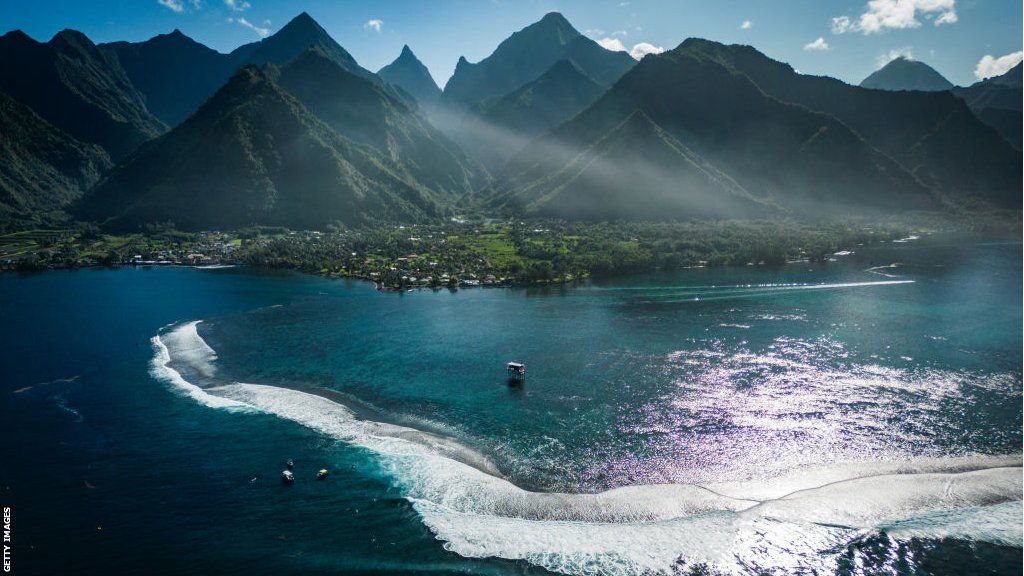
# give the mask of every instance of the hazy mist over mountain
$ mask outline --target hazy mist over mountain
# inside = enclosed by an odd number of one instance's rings
[[[496,45],[491,55],[474,64],[462,59],[442,91],[409,45],[376,75],[362,66],[305,11],[275,33],[226,54],[209,49],[177,30],[142,42],[93,43],[80,32],[64,31],[45,44],[13,31],[0,38],[0,88],[11,101],[4,112],[53,144],[11,147],[19,179],[46,181],[45,188],[8,185],[8,213],[58,213],[83,196],[73,214],[120,227],[167,221],[190,228],[235,226],[256,223],[322,228],[329,223],[432,218],[457,210],[587,219],[732,218],[777,215],[812,216],[852,212],[1021,206],[1020,67],[967,88],[955,88],[924,62],[896,57],[857,87],[829,78],[802,74],[748,46],[693,39],[637,62],[627,52],[607,49],[579,31],[560,13],[550,13]],[[101,147],[116,166],[90,151],[90,143]]]
[[[1024,2],[1017,0],[108,0],[0,1],[0,401],[4,572],[20,575],[713,576],[1021,576],[1024,566],[1024,245]]]

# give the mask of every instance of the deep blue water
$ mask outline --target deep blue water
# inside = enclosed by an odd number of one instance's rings
[[[676,571],[866,573],[1021,573],[1021,247],[1017,245],[922,241],[862,250],[826,265],[794,264],[779,268],[697,269],[600,281],[581,287],[381,293],[364,283],[237,269],[170,268],[68,271],[0,276],[0,412],[6,432],[0,455],[4,505],[12,505],[15,573],[259,574],[274,573],[631,573]],[[506,385],[502,365],[510,359],[527,362],[527,380],[521,388]],[[297,483],[284,487],[277,478],[287,457],[295,459]],[[319,467],[332,470],[324,483],[311,479]]]

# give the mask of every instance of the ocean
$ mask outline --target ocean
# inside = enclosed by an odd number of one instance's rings
[[[1022,277],[1020,244],[925,239],[857,249],[823,264],[679,270],[543,288],[379,292],[369,283],[241,268],[201,269],[169,267],[76,270],[0,276],[0,416],[5,428],[0,479],[11,514],[12,564],[16,574],[455,574],[963,574],[1019,574],[1022,569]],[[510,360],[527,364],[525,382],[509,386],[503,366]],[[293,458],[296,483],[284,486],[279,474]]]

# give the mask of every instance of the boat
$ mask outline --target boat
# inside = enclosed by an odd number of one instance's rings
[[[320,469],[317,474],[316,478],[318,479],[316,480],[322,480],[326,479],[329,473],[330,472],[326,469]]]
[[[506,371],[508,375],[508,380],[509,384],[521,384],[525,378],[525,364],[518,362],[508,362],[506,365]]]
[[[285,484],[289,484],[294,483],[294,474],[289,470],[284,470],[281,474],[281,479]]]
[[[288,459],[286,462],[286,467],[290,470],[294,468],[294,462],[292,459]]]

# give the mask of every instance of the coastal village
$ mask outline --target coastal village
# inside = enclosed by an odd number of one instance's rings
[[[391,226],[381,238],[379,233],[370,243],[359,233],[343,231],[311,231],[255,230],[236,232],[213,231],[193,233],[170,232],[141,235],[90,235],[72,231],[30,231],[0,237],[0,269],[23,270],[101,266],[175,266],[218,267],[242,265],[276,268],[294,268],[331,277],[353,277],[372,281],[381,289],[505,286],[514,282],[507,273],[521,271],[521,266],[510,258],[516,249],[475,230],[474,236],[484,243],[475,250],[456,235],[446,234],[434,227]],[[573,274],[564,274],[560,280],[573,279]]]
[[[571,223],[556,221],[504,221],[485,219],[474,221],[452,218],[449,222],[405,225],[379,224],[353,229],[334,227],[324,231],[293,231],[282,228],[254,227],[231,231],[182,232],[166,225],[131,234],[111,234],[94,227],[24,231],[0,235],[0,269],[27,272],[54,268],[177,266],[209,267],[242,266],[264,269],[289,269],[323,276],[368,280],[383,290],[459,288],[570,283],[589,277],[697,266],[779,265],[795,261],[827,261],[834,253],[874,243],[892,241],[919,229],[898,221],[884,223],[838,222],[812,226],[795,222]],[[948,223],[935,222],[935,229],[947,228]]]

